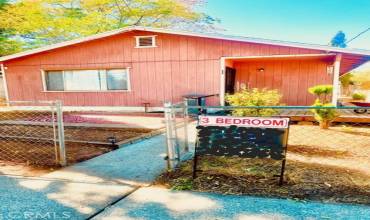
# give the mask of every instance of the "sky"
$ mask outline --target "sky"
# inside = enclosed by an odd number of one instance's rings
[[[347,40],[351,38],[370,27],[370,0],[207,0],[207,3],[203,7],[202,11],[211,16],[220,19],[221,23],[218,25],[227,30],[223,33],[226,34],[262,38],[318,44],[328,44],[333,36],[340,30],[346,32]],[[350,48],[357,48],[370,50],[370,31],[353,41],[347,46]]]

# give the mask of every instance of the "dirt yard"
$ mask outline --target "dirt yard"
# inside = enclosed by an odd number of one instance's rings
[[[138,136],[152,131],[152,129],[138,128],[110,128],[88,127],[65,127],[65,137],[66,141],[82,141],[99,142],[103,142],[107,143],[110,141],[106,140],[110,137],[115,137],[118,142]],[[49,126],[23,125],[13,125],[15,124],[7,125],[5,124],[0,126],[0,137],[24,137],[25,139],[30,138],[45,138],[50,140],[54,138],[54,132],[53,127]]]
[[[55,162],[55,143],[52,139],[54,134],[52,127],[48,126],[7,125],[0,125],[0,169],[11,165],[18,164],[19,166],[26,165],[31,165],[42,170],[56,167]],[[82,127],[65,127],[66,152],[67,160],[69,165],[89,159],[111,151],[115,149],[108,141],[108,137],[115,137],[117,142],[123,141],[148,134],[153,130],[149,129],[127,128],[104,128]],[[94,143],[83,143],[86,142],[102,142],[102,144]]]
[[[279,174],[282,161],[276,161],[269,159],[253,159],[231,158],[208,156],[200,158],[198,178],[192,180],[192,161],[187,161],[174,171],[165,173],[157,179],[157,184],[179,190],[190,190],[210,192],[216,192],[224,194],[251,195],[287,198],[302,200],[318,200],[334,202],[342,202],[366,204],[370,204],[370,125],[360,126],[339,125],[326,130],[319,129],[318,126],[306,125],[293,125],[290,130],[284,186],[279,187],[278,182],[278,177],[274,176]]]

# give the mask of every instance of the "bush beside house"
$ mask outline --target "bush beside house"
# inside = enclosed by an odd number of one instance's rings
[[[258,106],[277,106],[282,105],[281,102],[282,96],[277,90],[273,90],[253,88],[254,89],[244,89],[231,95],[226,95],[226,101],[232,106],[249,106],[253,107]],[[249,108],[245,109],[236,109],[231,112],[235,116],[270,116],[278,113],[279,111],[278,109],[262,108]]]

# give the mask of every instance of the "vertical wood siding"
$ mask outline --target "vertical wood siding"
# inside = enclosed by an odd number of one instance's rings
[[[332,84],[332,75],[327,74],[327,65],[329,65],[328,61],[320,60],[278,60],[276,61],[259,61],[255,62],[251,61],[245,62],[238,62],[234,63],[234,67],[236,70],[236,81],[237,89],[242,88],[242,84],[250,88],[258,88],[277,89],[283,96],[283,103],[290,105],[312,105],[315,97],[307,92],[308,88],[318,84]],[[265,72],[259,72],[257,68],[264,68]]]
[[[74,106],[142,106],[142,102],[150,102],[152,106],[162,106],[165,100],[176,102],[182,100],[182,96],[188,93],[219,94],[220,85],[220,57],[225,56],[275,55],[320,53],[320,51],[287,47],[248,43],[166,34],[134,31],[131,32],[53,50],[5,62],[9,89],[9,96],[11,100],[53,100],[60,99],[64,101],[65,105]],[[330,79],[323,74],[324,62],[280,62],[266,63],[268,67],[265,75],[259,75],[251,73],[239,75],[238,81],[249,81],[253,86],[273,88],[280,88],[284,95],[284,102],[289,105],[302,104],[308,104],[312,99],[305,91],[307,86],[319,83],[329,83]],[[42,83],[41,70],[117,68],[125,68],[130,67],[131,91],[118,92],[44,92]],[[157,48],[134,49],[135,45],[134,35],[157,34]],[[239,64],[238,70],[245,72],[254,70],[259,63],[252,63],[246,66]],[[218,98],[212,98],[210,104],[217,104]]]

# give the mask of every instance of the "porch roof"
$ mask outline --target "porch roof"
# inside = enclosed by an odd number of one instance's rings
[[[234,57],[222,57],[226,60],[230,60],[234,62],[238,62],[257,61],[261,61],[284,60],[307,60],[320,59],[329,60],[334,62],[335,61],[336,53],[329,53],[325,54],[305,54],[283,55],[279,55],[257,56]],[[369,60],[368,58],[355,56],[352,55],[347,53],[348,54],[342,54],[342,56],[340,68],[340,74],[342,75],[356,68],[361,65],[365,62]]]

